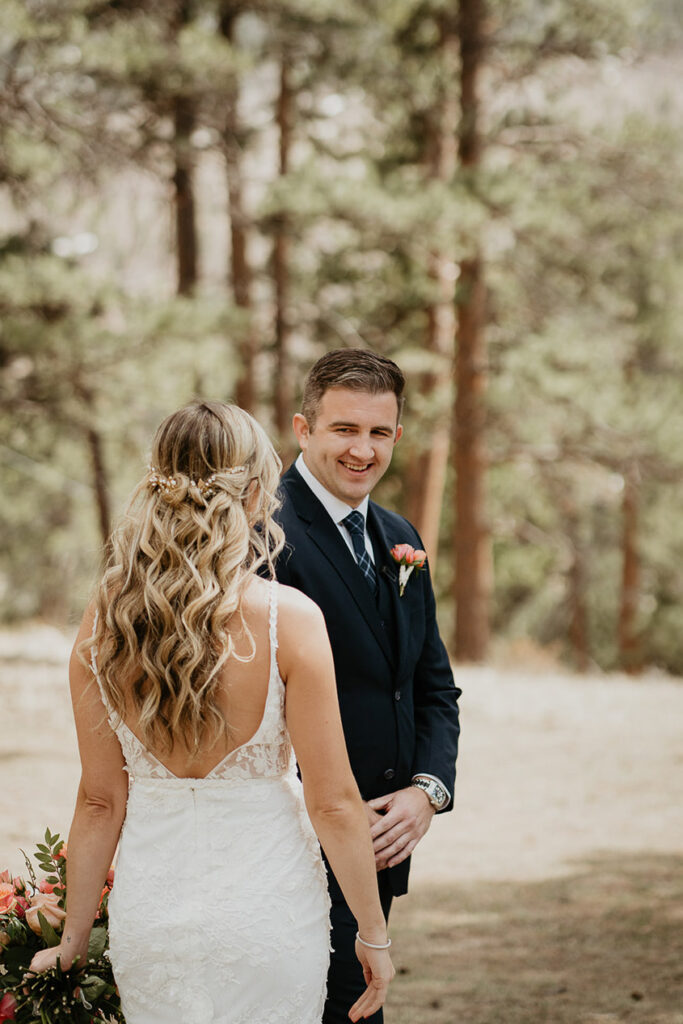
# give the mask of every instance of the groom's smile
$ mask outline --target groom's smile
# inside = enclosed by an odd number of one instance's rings
[[[398,423],[398,402],[393,392],[372,393],[334,386],[325,391],[320,401],[312,429],[304,416],[298,413],[294,418],[294,429],[308,467],[325,488],[342,501],[354,508],[369,494],[389,467],[395,443],[401,438],[402,428]]]

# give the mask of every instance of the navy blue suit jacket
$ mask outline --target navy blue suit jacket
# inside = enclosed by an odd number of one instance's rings
[[[305,592],[323,611],[333,652],[341,715],[351,766],[363,798],[367,800],[408,786],[414,773],[436,775],[453,794],[459,731],[457,699],[461,691],[455,687],[449,661],[436,624],[434,595],[428,570],[412,572],[403,596],[399,597],[398,568],[389,551],[400,542],[422,547],[417,530],[403,517],[370,501],[367,521],[382,589],[379,606],[336,525],[293,465],[281,479],[282,507],[277,517],[285,532],[287,545],[277,561],[277,580]],[[409,860],[388,871],[395,896],[407,890]]]

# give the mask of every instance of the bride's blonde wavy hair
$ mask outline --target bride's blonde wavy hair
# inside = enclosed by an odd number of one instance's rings
[[[110,557],[96,596],[97,622],[93,636],[81,645],[82,656],[96,654],[98,671],[108,701],[121,717],[135,716],[138,735],[148,749],[168,753],[179,740],[194,755],[202,744],[227,733],[227,724],[217,701],[220,671],[230,657],[246,661],[254,657],[254,642],[242,615],[242,598],[248,582],[256,573],[274,578],[274,560],[284,544],[283,530],[272,518],[279,504],[276,494],[281,464],[266,433],[250,415],[238,407],[212,401],[197,401],[170,415],[158,428],[152,447],[152,467],[133,493],[128,511],[113,536]],[[228,622],[236,614],[251,651],[238,656]]]

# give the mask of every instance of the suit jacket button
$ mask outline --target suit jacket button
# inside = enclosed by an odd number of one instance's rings
[[[392,780],[395,776],[395,770],[391,769],[386,769],[383,774],[384,779],[388,781]]]
[[[400,690],[396,690],[394,694],[394,697],[395,701],[400,701],[401,697],[401,692]]]

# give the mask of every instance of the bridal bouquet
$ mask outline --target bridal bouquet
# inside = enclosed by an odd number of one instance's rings
[[[37,951],[58,945],[65,916],[66,896],[66,846],[58,835],[52,835],[48,829],[34,856],[46,877],[39,880],[29,858],[24,854],[27,878],[11,877],[8,871],[0,872],[0,1023],[11,1021],[21,1024],[94,1024],[99,1021],[117,1024],[124,1022],[110,964],[105,952],[108,946],[107,902],[113,881],[113,869],[108,875],[90,940],[87,962],[64,972],[58,967],[40,974],[31,974],[28,967]]]

